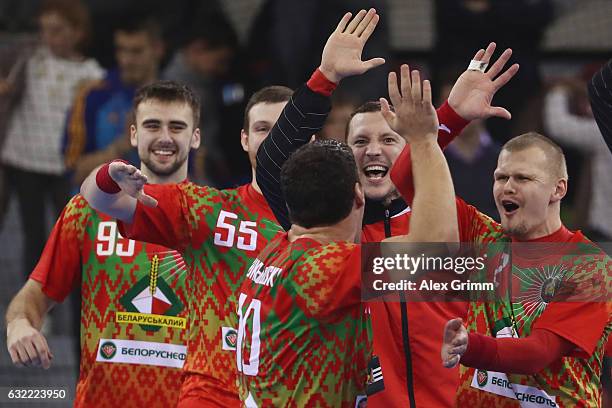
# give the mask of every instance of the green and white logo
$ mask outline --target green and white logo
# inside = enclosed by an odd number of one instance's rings
[[[477,382],[480,387],[483,387],[487,385],[488,381],[488,374],[486,370],[478,370],[477,373]]]
[[[236,350],[237,341],[238,335],[237,330],[231,327],[222,327],[222,350]]]
[[[113,342],[109,341],[108,341],[101,344],[100,349],[100,356],[105,359],[108,360],[112,359],[115,355],[117,351],[117,347],[116,346]]]

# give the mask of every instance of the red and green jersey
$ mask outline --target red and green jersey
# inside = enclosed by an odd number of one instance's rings
[[[568,250],[564,252],[560,244],[549,250],[536,249],[534,242],[513,246],[511,262],[504,261],[504,257],[494,257],[501,267],[511,268],[509,294],[494,302],[475,301],[470,303],[466,325],[469,331],[495,337],[526,337],[536,328],[547,329],[576,345],[575,350],[534,375],[522,375],[494,372],[461,366],[460,373],[460,384],[456,401],[457,407],[601,407],[601,389],[600,377],[607,336],[612,329],[610,318],[610,304],[603,302],[566,302],[552,301],[560,289],[569,284],[610,294],[612,261],[598,252],[591,256],[577,256],[576,247],[582,245],[580,253],[594,252],[585,250],[594,246],[580,232],[572,233],[563,227],[558,232],[535,241],[543,242],[566,243]],[[494,238],[495,242],[510,241],[494,221],[461,202],[457,209],[460,222],[470,221],[474,226],[472,240],[478,242],[487,242]]]
[[[191,400],[195,403],[222,406],[239,404],[235,358],[237,318],[236,312],[237,294],[249,267],[259,252],[280,230],[264,198],[249,184],[236,189],[220,190],[185,182],[172,185],[147,185],[144,190],[159,201],[157,207],[153,208],[137,205],[132,224],[120,224],[122,233],[132,238],[152,242],[178,250],[183,257],[190,271],[187,277],[190,290],[188,294],[190,329],[187,358],[184,368],[186,375],[181,391],[180,401]]]
[[[247,407],[355,407],[357,401],[364,398],[367,378],[367,363],[371,356],[371,329],[369,312],[361,302],[360,267],[359,245],[345,242],[323,244],[308,238],[302,238],[290,243],[286,233],[275,239],[264,249],[246,272],[238,300],[239,327],[236,363],[239,373],[241,398]]]
[[[186,358],[187,321],[186,266],[178,252],[157,245],[134,241],[121,236],[114,220],[93,210],[81,196],[77,195],[65,207],[52,232],[39,262],[29,278],[41,282],[43,292],[57,302],[63,301],[73,288],[81,286],[82,298],[81,323],[81,351],[80,372],[75,401],[76,407],[168,407],[177,404],[181,382],[181,369]]]

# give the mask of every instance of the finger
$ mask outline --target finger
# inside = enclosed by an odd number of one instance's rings
[[[373,58],[371,59],[363,62],[364,72],[366,72],[373,68],[377,67],[385,63],[385,59],[383,58]]]
[[[487,72],[488,77],[491,79],[495,78],[502,70],[504,66],[510,58],[512,54],[512,49],[506,49],[500,56],[491,66]]]
[[[493,84],[496,92],[498,90],[510,81],[516,74],[519,70],[519,64],[514,64],[509,68],[501,75],[493,81]]]
[[[18,352],[17,352],[16,348],[9,348],[8,350],[12,361],[14,365],[18,366],[16,367],[21,367],[24,365],[20,357]]]
[[[380,19],[379,15],[375,14],[363,32],[360,36],[360,37],[364,42],[365,44],[370,37],[374,31]]]
[[[342,33],[345,29],[347,25],[351,18],[352,14],[353,13],[347,12],[342,18],[339,23],[335,31],[337,33]]]
[[[511,119],[511,114],[507,109],[500,107],[489,107],[487,111],[487,118],[492,117],[497,117],[509,120]]]
[[[412,85],[411,89],[411,93],[412,99],[414,102],[418,102],[422,101],[422,92],[421,85],[420,74],[418,70],[413,70],[411,74]]]
[[[401,96],[398,88],[397,77],[396,72],[390,72],[388,76],[388,90],[390,99],[392,104],[397,108],[401,103]]]
[[[400,68],[401,81],[400,86],[401,84],[401,94],[402,98],[412,99],[410,94],[411,90],[410,67],[406,64],[402,64]]]
[[[33,340],[33,343],[39,357],[41,364],[44,369],[48,369],[50,366],[50,356],[49,347],[46,340],[44,336],[40,335]]]
[[[460,318],[456,318],[447,322],[445,329],[447,331],[449,330],[456,331],[461,327],[462,323],[462,319]]]
[[[36,351],[36,350],[33,345],[30,341],[26,341],[23,345],[24,349],[27,354],[30,361],[30,365],[35,366],[39,366],[40,364],[40,360]]]
[[[459,363],[460,357],[456,355],[455,355],[443,362],[444,367],[449,368],[453,368]]]
[[[370,8],[363,19],[362,20],[357,27],[354,32],[357,36],[361,36],[361,35],[369,25],[373,18],[376,14],[376,10],[374,8]]]
[[[357,14],[350,22],[344,32],[349,34],[353,33],[356,28],[359,24],[366,14],[366,10],[361,9]]]
[[[483,62],[489,63],[490,60],[496,48],[496,43],[492,42],[487,46],[487,47],[480,61],[485,61]]]
[[[431,84],[429,80],[424,80],[423,83],[423,102],[426,104],[432,104],[432,93]]]
[[[483,49],[479,49],[476,53],[472,59],[478,61],[480,61],[482,57],[484,54],[485,50]]]
[[[449,354],[454,355],[462,355],[466,352],[467,348],[467,345],[463,345],[455,347],[451,349],[450,348]]]
[[[151,196],[148,195],[141,191],[138,195],[137,199],[144,205],[148,207],[156,207],[158,203],[156,199]]]

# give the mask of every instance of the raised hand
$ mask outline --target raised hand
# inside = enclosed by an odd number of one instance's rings
[[[431,84],[428,80],[423,81],[422,86],[419,71],[414,70],[410,73],[409,65],[403,64],[400,69],[401,77],[401,89],[398,83],[395,72],[389,72],[388,83],[389,96],[395,112],[391,110],[388,101],[384,98],[380,98],[382,115],[394,131],[405,138],[407,142],[412,143],[429,139],[435,141],[437,137],[438,123],[436,112],[431,102],[432,98]]]
[[[49,349],[48,344],[44,336],[25,319],[21,318],[10,323],[7,328],[7,347],[13,363],[19,367],[25,366],[36,367],[42,367],[46,369],[50,367],[53,356]]]
[[[459,363],[461,355],[462,355],[466,352],[468,344],[468,336],[467,331],[463,325],[462,319],[456,318],[457,319],[450,320],[446,323],[443,336],[443,342],[441,352],[442,363],[445,368],[453,368]]]
[[[153,207],[157,206],[157,200],[148,195],[144,191],[144,186],[147,182],[147,177],[143,174],[134,166],[119,161],[115,161],[109,164],[109,175],[119,186],[124,193],[136,199],[146,206]]]
[[[505,85],[518,71],[520,65],[514,64],[498,76],[512,55],[512,49],[506,49],[501,55],[490,67],[486,72],[475,70],[467,70],[463,72],[454,85],[450,93],[448,100],[449,105],[462,117],[467,120],[484,119],[491,117],[500,117],[506,119],[512,119],[509,111],[502,107],[495,107],[491,105],[495,93]],[[473,60],[484,62],[488,64],[496,48],[496,44],[492,42],[485,50],[481,49],[475,55]]]
[[[334,31],[329,38],[323,50],[321,63],[319,70],[331,81],[337,83],[344,78],[349,76],[362,74],[373,68],[382,64],[386,61],[382,58],[375,58],[365,61],[361,60],[362,51],[367,41],[373,32],[379,20],[376,10],[372,8],[368,11],[362,10],[351,20],[352,13],[346,13],[343,17]]]

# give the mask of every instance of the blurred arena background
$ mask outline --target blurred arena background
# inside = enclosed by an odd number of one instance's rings
[[[480,159],[483,151],[494,155],[504,141],[528,130],[535,130],[558,141],[566,150],[570,174],[570,193],[565,200],[564,221],[570,228],[583,230],[593,240],[612,241],[612,155],[605,149],[590,112],[585,87],[592,74],[612,56],[612,1],[608,0],[285,0],[148,0],[82,0],[90,14],[90,35],[83,54],[96,60],[105,71],[116,67],[113,31],[142,20],[156,23],[165,47],[155,76],[188,81],[201,93],[204,104],[201,126],[205,143],[190,173],[193,180],[221,187],[235,186],[250,177],[248,160],[238,143],[244,106],[251,92],[265,85],[278,84],[294,87],[306,80],[318,63],[324,42],[343,12],[375,7],[383,19],[368,45],[365,57],[383,56],[388,63],[360,78],[345,81],[335,95],[334,109],[322,137],[343,138],[344,126],[352,109],[366,100],[386,95],[386,73],[405,62],[426,72],[441,99],[478,49],[495,40],[499,50],[511,46],[515,52],[512,60],[521,64],[519,75],[496,97],[495,104],[507,107],[513,114],[512,122],[495,121],[471,126],[465,140],[447,152],[459,194],[495,216],[489,176],[494,161]],[[15,158],[5,151],[9,122],[24,86],[18,79],[39,42],[37,14],[42,2],[33,0],[0,0],[0,78],[15,85],[11,96],[0,94],[0,311],[3,319],[8,303],[25,281],[35,255],[26,251],[23,215],[10,169],[28,160],[27,156]],[[0,336],[0,386],[53,386],[74,388],[77,372],[76,342],[73,312],[76,299],[57,306],[45,328],[55,360],[49,371],[13,367],[6,349],[5,335]],[[66,179],[73,193],[79,185],[78,166],[73,163],[55,174]],[[44,227],[47,234],[57,215],[47,196],[39,196],[46,203]],[[61,152],[63,135],[53,135],[44,148]],[[126,134],[121,132],[115,138],[125,144]],[[129,158],[129,148],[120,151]]]

